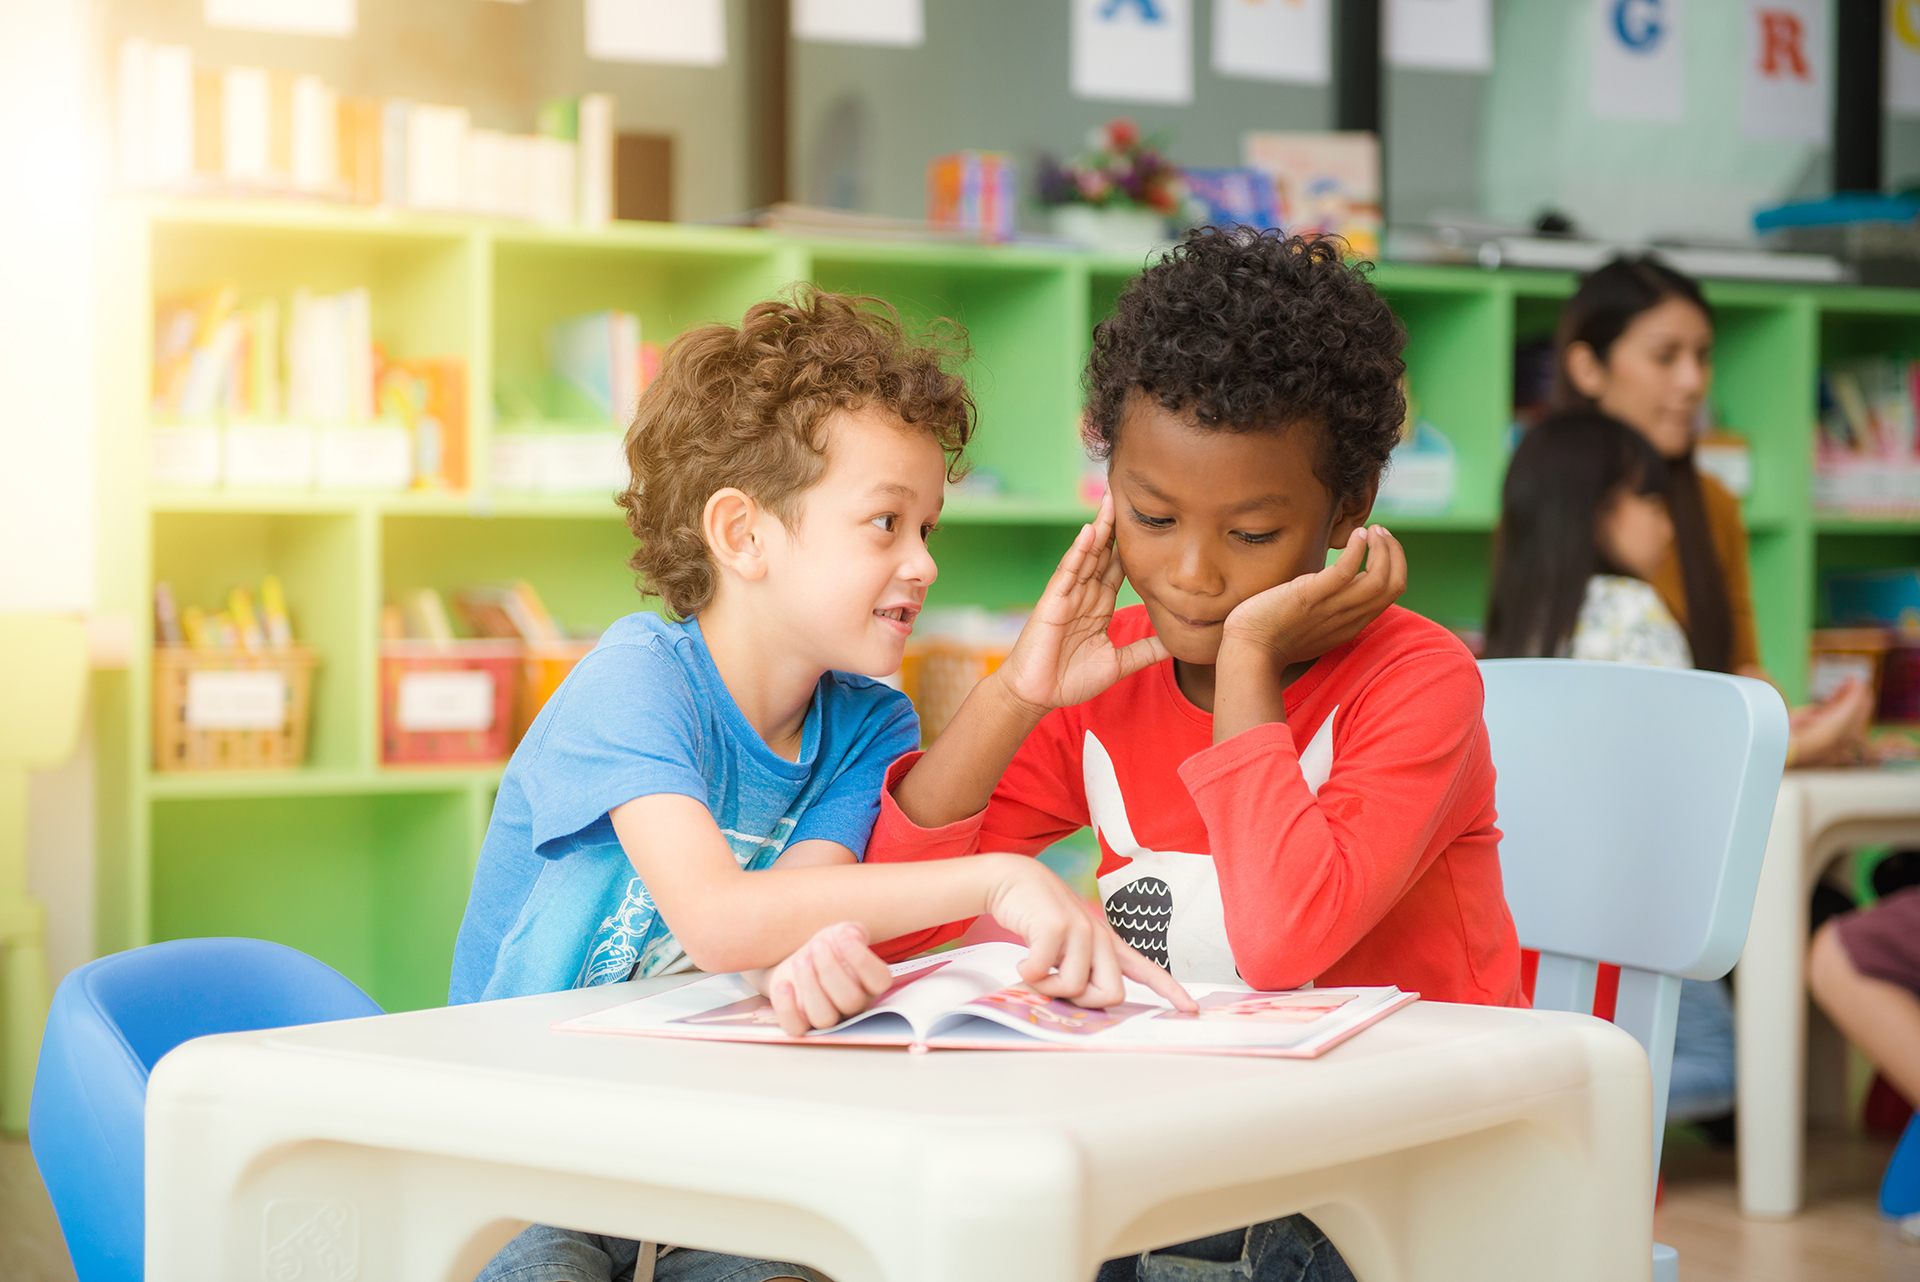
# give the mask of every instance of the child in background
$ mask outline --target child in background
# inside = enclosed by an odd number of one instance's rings
[[[757,304],[739,327],[708,325],[675,341],[625,440],[633,480],[620,499],[639,545],[631,564],[679,621],[641,612],[615,623],[545,705],[505,770],[456,947],[450,1001],[497,999],[696,969],[748,972],[790,1034],[832,1025],[888,988],[890,973],[865,943],[988,911],[1030,942],[1022,976],[1043,993],[1101,1007],[1121,1000],[1123,972],[1192,1011],[1186,992],[1126,946],[1048,869],[1015,856],[915,867],[856,868],[874,823],[883,771],[920,739],[907,699],[873,679],[895,671],[936,569],[925,544],[972,423],[972,400],[937,350],[909,342],[889,312],[803,287],[794,301]],[[481,1274],[483,1282],[605,1282],[637,1273],[666,1282],[817,1278],[810,1269],[536,1226],[516,1237]]]
[[[1558,657],[1692,669],[1693,660],[1685,633],[1650,583],[1672,552],[1675,530],[1666,508],[1667,463],[1641,433],[1599,412],[1571,412],[1551,417],[1527,433],[1516,450],[1505,481],[1486,634],[1487,657]],[[1731,1113],[1735,1098],[1735,1050],[1732,1006],[1723,981],[1682,980],[1667,1120],[1715,1122]]]
[[[1502,889],[1481,682],[1471,654],[1443,628],[1391,604],[1406,587],[1405,554],[1385,529],[1365,525],[1381,473],[1405,420],[1401,326],[1336,241],[1211,228],[1194,234],[1131,284],[1094,336],[1085,431],[1091,449],[1109,460],[1110,495],[1069,551],[1005,663],[976,687],[931,748],[892,767],[868,861],[970,862],[976,850],[1033,853],[1089,824],[1102,844],[1098,888],[1108,921],[1180,978],[1246,983],[1256,988],[1395,984],[1439,1000],[1519,1005],[1519,950]],[[1353,1277],[1335,1247],[1306,1216],[1294,1216],[1104,1265],[1101,1282],[1167,1278],[1320,1281]],[[1145,604],[1114,612],[1123,576]]]

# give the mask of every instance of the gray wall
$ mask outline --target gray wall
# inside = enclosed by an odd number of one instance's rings
[[[925,163],[934,156],[966,148],[1009,151],[1018,156],[1029,185],[1033,158],[1041,151],[1065,158],[1083,150],[1088,130],[1116,116],[1132,116],[1148,135],[1162,135],[1174,160],[1203,167],[1239,164],[1241,134],[1248,129],[1319,129],[1331,126],[1332,100],[1328,88],[1220,78],[1210,71],[1211,3],[1196,0],[1194,102],[1183,107],[1076,99],[1069,89],[1069,7],[1060,0],[925,0],[926,44],[913,50],[796,42],[794,49],[792,91],[792,175],[796,198],[900,217],[923,216]]]

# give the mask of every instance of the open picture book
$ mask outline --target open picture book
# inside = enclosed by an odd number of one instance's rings
[[[1128,979],[1123,1003],[1104,1009],[1085,1008],[1039,994],[1023,983],[1016,968],[1027,952],[1018,944],[993,941],[893,965],[894,984],[868,1010],[830,1028],[791,1038],[778,1027],[771,1003],[739,975],[711,976],[676,989],[554,1024],[556,1030],[729,1041],[911,1047],[915,1049],[1090,1050],[1227,1054],[1312,1058],[1419,997],[1392,987],[1356,987],[1267,992],[1216,984],[1186,984],[1201,1008],[1197,1014],[1182,1013],[1149,989]]]

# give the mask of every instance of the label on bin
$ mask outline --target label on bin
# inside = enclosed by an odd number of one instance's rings
[[[186,723],[189,728],[203,730],[279,730],[285,727],[287,715],[287,681],[284,673],[276,671],[194,671],[187,674]]]
[[[400,676],[395,720],[402,732],[486,731],[494,725],[495,681],[491,672],[467,670],[411,673]]]

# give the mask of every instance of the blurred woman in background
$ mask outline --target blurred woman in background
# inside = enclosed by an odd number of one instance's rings
[[[1648,580],[1687,637],[1694,667],[1772,681],[1760,664],[1751,593],[1747,534],[1737,498],[1715,478],[1695,468],[1694,446],[1712,381],[1713,314],[1696,281],[1648,257],[1618,258],[1589,274],[1562,311],[1556,341],[1555,410],[1600,411],[1623,422],[1644,436],[1667,464],[1666,502],[1673,526],[1672,549]],[[1863,758],[1872,707],[1869,687],[1852,681],[1824,703],[1792,710],[1788,765],[1845,764]]]

